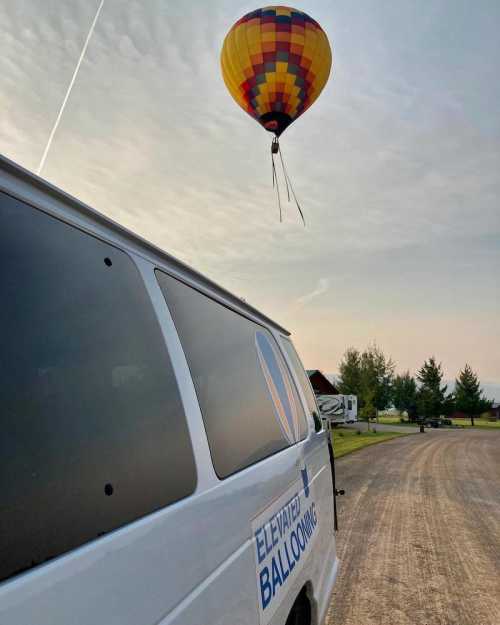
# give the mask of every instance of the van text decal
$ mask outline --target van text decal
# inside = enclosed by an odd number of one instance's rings
[[[254,539],[260,618],[261,625],[268,623],[280,602],[280,597],[286,593],[286,589],[295,577],[305,561],[317,534],[318,516],[312,486],[309,481],[306,467],[301,472],[302,480],[292,487],[251,522]]]

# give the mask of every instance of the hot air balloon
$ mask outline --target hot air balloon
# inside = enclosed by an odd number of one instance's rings
[[[273,171],[273,186],[275,181],[279,199],[274,156],[279,153],[288,190],[288,184],[297,202],[283,160],[278,139],[285,129],[307,110],[319,96],[329,77],[332,61],[331,49],[326,35],[319,24],[304,12],[286,6],[271,6],[249,12],[236,22],[225,37],[221,54],[222,75],[227,88],[237,104],[267,130],[275,135],[271,148]]]

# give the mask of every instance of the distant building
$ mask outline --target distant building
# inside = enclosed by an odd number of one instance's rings
[[[500,421],[500,403],[494,402],[490,410],[486,413],[489,418],[494,418]],[[451,416],[452,419],[469,419],[470,415],[461,411],[454,411]]]
[[[322,372],[318,370],[306,370],[309,377],[311,384],[316,395],[338,395],[339,391],[337,387],[331,382],[330,382]]]

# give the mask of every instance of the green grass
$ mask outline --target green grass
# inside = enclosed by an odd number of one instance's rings
[[[414,427],[417,425],[413,423],[400,423],[400,417],[396,416],[379,416],[379,423],[386,425],[410,426]],[[475,427],[487,429],[500,429],[500,421],[488,421],[488,419],[480,418],[474,420]],[[470,428],[471,426],[470,419],[452,419],[452,424]]]
[[[367,446],[385,441],[402,436],[407,436],[410,434],[395,432],[363,432],[358,435],[356,430],[340,428],[335,428],[332,436],[335,456],[337,458]]]
[[[381,424],[387,425],[410,426],[415,428],[416,424],[406,422],[402,423],[399,416],[379,416],[378,422]],[[371,422],[376,423],[376,419]]]
[[[488,430],[496,430],[500,429],[500,421],[488,421],[488,419],[474,419],[474,427],[481,428]],[[387,425],[408,425],[415,427],[416,423],[400,423],[399,417],[391,416],[379,416],[378,422]],[[467,428],[471,428],[470,419],[452,419],[451,422],[455,425],[461,425]]]
[[[500,429],[500,421],[488,421],[488,419],[484,419],[480,418],[481,419],[474,419],[474,427],[486,429]],[[459,425],[464,426],[470,428],[471,424],[470,419],[453,419],[452,422],[455,425]]]

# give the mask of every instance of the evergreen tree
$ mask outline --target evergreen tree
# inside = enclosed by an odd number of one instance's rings
[[[401,412],[406,411],[407,414],[410,421],[415,421],[417,416],[417,388],[415,380],[410,374],[408,370],[404,374],[396,376],[393,383],[393,403],[396,409]]]
[[[349,395],[350,394],[358,396],[360,395],[361,387],[361,356],[358,350],[350,346],[345,352],[339,366],[340,380],[338,386],[341,394]]]
[[[459,376],[455,383],[455,404],[457,410],[463,412],[470,417],[472,426],[474,426],[474,417],[476,417],[490,408],[491,404],[483,395],[478,377],[467,363],[464,368],[459,374]]]
[[[448,411],[451,405],[452,397],[450,394],[446,395],[447,385],[441,386],[443,375],[441,364],[436,363],[435,356],[426,361],[417,374],[417,379],[420,384],[417,394],[417,408],[420,416],[431,417],[438,417]]]

